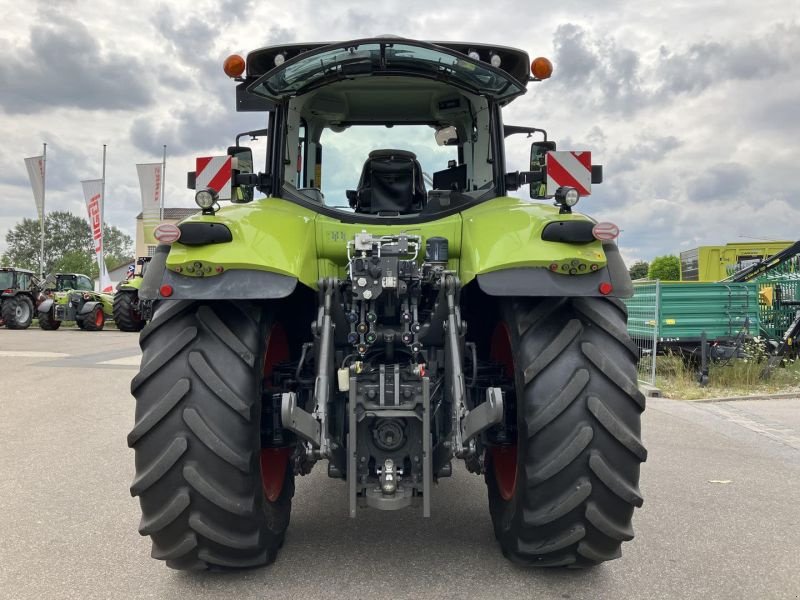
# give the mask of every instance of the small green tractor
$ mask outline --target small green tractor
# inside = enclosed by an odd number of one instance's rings
[[[225,60],[225,72],[236,81],[237,110],[264,113],[264,129],[242,133],[223,156],[199,158],[187,181],[203,214],[156,227],[157,247],[140,287],[139,297],[154,302],[153,317],[141,332],[142,364],[130,387],[136,399],[135,424],[127,439],[135,454],[136,475],[130,489],[141,505],[140,533],[152,538],[152,556],[177,569],[244,568],[272,563],[285,539],[297,477],[323,465],[347,499],[341,518],[376,509],[392,520],[394,510],[412,510],[428,518],[436,483],[455,474],[454,461],[484,479],[494,533],[504,555],[519,565],[588,567],[620,556],[622,542],[633,539],[632,514],[643,502],[637,483],[645,453],[640,423],[646,400],[637,387],[638,350],[627,335],[624,298],[632,294],[632,284],[615,242],[619,228],[578,213],[574,205],[603,179],[589,152],[560,151],[542,128],[503,124],[504,109],[533,83],[550,77],[552,64],[518,49],[474,43],[428,42],[386,36],[338,43],[271,46]],[[530,170],[510,170],[506,157],[508,137],[530,137]],[[240,138],[267,138],[256,164],[253,149],[238,145]],[[524,186],[530,198],[514,196]]]
[[[152,303],[139,297],[139,291],[151,257],[139,257],[136,262],[134,270],[127,280],[120,282],[114,295],[113,308],[113,315],[116,326],[120,331],[131,332],[140,332],[150,316]]]
[[[44,330],[57,330],[64,321],[74,321],[80,329],[88,331],[99,331],[103,329],[107,319],[112,319],[113,297],[109,294],[95,292],[92,280],[87,275],[71,273],[59,273],[48,277],[44,286],[46,298],[38,306],[38,318],[40,328]]]
[[[0,326],[4,325],[10,329],[27,329],[31,324],[34,314],[35,308],[39,301],[39,293],[38,280],[32,271],[10,267],[0,269]]]

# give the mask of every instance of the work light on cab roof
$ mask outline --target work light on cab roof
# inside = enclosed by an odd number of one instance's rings
[[[226,75],[231,78],[239,78],[244,73],[246,64],[245,60],[241,55],[233,54],[226,58],[223,64],[223,69]]]

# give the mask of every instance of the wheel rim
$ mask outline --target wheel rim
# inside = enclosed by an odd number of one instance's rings
[[[95,324],[97,327],[101,327],[104,323],[104,313],[101,311],[97,311],[95,318]]]
[[[503,499],[509,501],[515,494],[517,479],[517,447],[516,440],[510,444],[490,447],[490,453],[492,468],[498,491]],[[509,329],[507,324],[501,321],[496,326],[492,336],[491,343],[490,357],[492,361],[503,365],[506,376],[515,382],[515,365]]]
[[[260,454],[260,467],[264,497],[272,503],[280,497],[284,483],[289,459],[293,451],[292,447],[283,447],[279,448],[262,448]],[[284,328],[279,324],[273,324],[268,335],[263,368],[263,376],[265,387],[272,374],[273,370],[276,365],[289,359],[288,339]]]
[[[15,312],[15,317],[18,322],[25,322],[29,319],[30,315],[30,309],[28,305],[24,301],[16,305]]]

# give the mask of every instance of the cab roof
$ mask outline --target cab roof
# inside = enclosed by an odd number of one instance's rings
[[[527,52],[505,46],[479,43],[443,41],[430,41],[425,43],[436,46],[468,56],[471,51],[478,52],[481,61],[489,63],[493,54],[499,55],[501,62],[500,68],[508,73],[518,81],[524,84],[530,80],[530,60]],[[257,79],[276,67],[275,58],[279,54],[283,56],[284,62],[304,54],[329,46],[335,47],[350,43],[346,41],[337,42],[321,42],[288,44],[263,47],[252,51],[247,55],[246,68],[247,79]],[[352,44],[360,44],[369,41],[400,42],[405,41],[415,41],[406,38],[391,36],[379,36],[374,38],[358,40],[353,40]]]

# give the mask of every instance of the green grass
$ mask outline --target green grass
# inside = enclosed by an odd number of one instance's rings
[[[709,381],[707,387],[701,387],[698,382],[697,374],[693,367],[689,366],[677,355],[658,356],[656,360],[656,385],[662,392],[664,397],[689,400],[694,400],[721,397],[800,392],[800,361],[795,361],[774,369],[769,379],[763,380],[760,376],[765,364],[764,357],[751,355],[748,359],[735,359],[728,362],[709,363]]]

